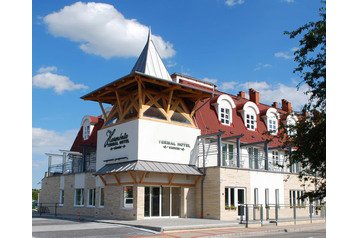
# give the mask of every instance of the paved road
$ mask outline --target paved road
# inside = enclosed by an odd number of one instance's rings
[[[325,238],[326,236],[326,230],[324,229],[320,230],[304,231],[297,232],[293,232],[277,233],[272,234],[254,235],[236,236],[230,236],[233,237],[256,237],[275,238]]]
[[[79,222],[66,220],[46,218],[32,218],[32,236],[38,238],[62,238],[66,237],[71,238],[76,238],[83,237],[90,238],[94,237],[99,238],[113,238],[133,236],[140,236],[153,235],[154,232],[143,229],[136,228],[122,225],[114,224],[110,224],[91,222]]]

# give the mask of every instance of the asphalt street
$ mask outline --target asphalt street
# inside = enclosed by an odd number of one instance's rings
[[[318,230],[304,231],[294,232],[276,233],[270,234],[266,234],[259,235],[257,234],[253,235],[233,236],[230,237],[256,237],[275,238],[325,238],[326,236],[326,231],[325,229],[322,229]]]
[[[83,237],[90,238],[94,237],[99,238],[113,238],[135,236],[143,236],[156,234],[153,232],[148,230],[115,224],[111,224],[91,222],[81,222],[65,220],[58,219],[40,218],[32,218],[32,236],[38,238],[74,238]]]

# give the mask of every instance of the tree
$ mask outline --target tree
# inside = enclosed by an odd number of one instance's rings
[[[38,195],[40,191],[39,189],[32,189],[32,200],[33,200],[37,201],[38,199]]]
[[[290,164],[299,162],[302,166],[302,170],[298,176],[305,181],[310,181],[315,184],[315,191],[306,194],[312,199],[321,199],[326,197],[326,14],[325,3],[323,0],[324,7],[320,8],[319,13],[320,19],[315,22],[310,22],[293,31],[283,33],[292,38],[301,37],[299,41],[299,48],[294,54],[294,59],[299,65],[292,71],[299,74],[302,80],[297,87],[299,87],[303,84],[307,84],[309,89],[305,93],[310,96],[308,103],[303,107],[302,112],[296,125],[292,126],[288,129],[296,132],[286,140],[286,146],[295,148],[290,155]]]

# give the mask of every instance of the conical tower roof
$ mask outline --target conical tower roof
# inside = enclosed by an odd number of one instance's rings
[[[140,72],[157,78],[164,79],[169,81],[173,81],[172,80],[167,70],[152,41],[151,36],[151,32],[149,28],[149,30],[147,42],[136,63],[132,70],[132,72],[137,71],[135,72]]]

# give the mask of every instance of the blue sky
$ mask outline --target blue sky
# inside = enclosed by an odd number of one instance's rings
[[[292,58],[294,49],[298,46],[298,41],[290,39],[282,33],[286,30],[293,30],[309,21],[318,19],[318,10],[322,5],[319,0],[249,0],[233,1],[226,0],[169,1],[159,0],[154,1],[126,0],[91,2],[33,0],[32,9],[32,76],[33,86],[32,90],[33,156],[33,187],[37,187],[46,170],[47,162],[44,152],[55,152],[59,149],[69,149],[80,126],[83,115],[100,115],[98,103],[81,101],[81,96],[130,72],[138,55],[144,46],[148,26],[151,27],[156,45],[170,73],[178,72],[215,83],[221,90],[235,94],[241,90],[247,91],[250,86],[261,92],[261,101],[270,104],[283,98],[291,101],[297,111],[305,101],[307,97],[295,87],[299,81],[299,76],[292,73],[295,63]]]

